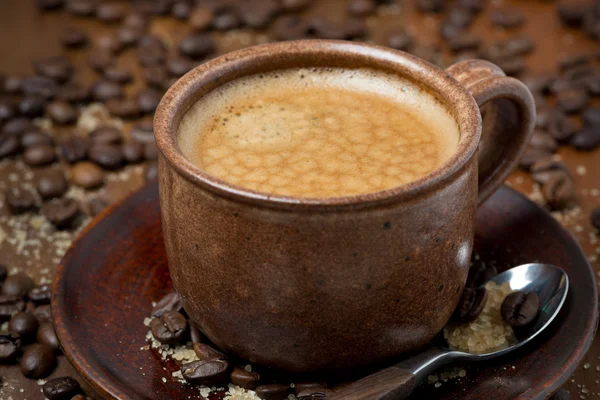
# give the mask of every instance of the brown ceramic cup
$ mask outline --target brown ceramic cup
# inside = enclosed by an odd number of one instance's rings
[[[497,66],[482,60],[464,61],[443,70],[406,53],[371,45],[348,42],[315,40],[269,44],[237,51],[212,60],[194,69],[174,84],[161,101],[155,117],[155,134],[161,153],[159,159],[159,183],[163,228],[171,276],[188,314],[207,337],[224,350],[254,362],[295,372],[326,371],[354,368],[394,357],[428,343],[443,327],[455,309],[466,280],[473,245],[475,209],[503,182],[523,151],[532,129],[535,114],[532,96],[522,83],[506,76]],[[457,151],[443,166],[413,183],[374,193],[332,198],[296,198],[259,193],[227,183],[209,175],[186,159],[178,147],[176,136],[179,121],[193,103],[202,100],[203,95],[225,83],[247,75],[294,67],[368,68],[397,74],[412,81],[434,94],[455,118],[461,132]]]

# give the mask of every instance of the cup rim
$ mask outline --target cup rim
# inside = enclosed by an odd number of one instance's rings
[[[271,43],[249,47],[222,55],[198,66],[176,81],[162,98],[154,116],[154,135],[163,160],[184,178],[219,197],[269,208],[282,209],[308,209],[327,208],[332,209],[349,208],[353,209],[384,205],[391,202],[406,201],[431,192],[452,181],[476,152],[481,134],[481,116],[478,105],[468,90],[442,69],[422,59],[404,52],[372,44],[333,40],[311,39]],[[235,79],[257,73],[283,69],[275,66],[284,64],[293,67],[329,66],[334,60],[351,59],[362,63],[361,67],[373,68],[399,74],[426,87],[439,98],[453,115],[459,126],[460,137],[456,151],[446,162],[428,174],[412,182],[380,191],[335,197],[296,197],[264,193],[229,183],[207,173],[187,159],[177,146],[177,129],[181,118],[196,101],[211,90]],[[303,60],[313,60],[313,63],[293,65]]]

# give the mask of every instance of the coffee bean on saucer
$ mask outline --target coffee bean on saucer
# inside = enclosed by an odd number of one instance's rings
[[[159,103],[162,98],[162,92],[155,89],[149,88],[143,88],[137,95],[137,101],[139,109],[143,113],[154,113]]]
[[[47,165],[53,163],[56,159],[56,153],[53,146],[45,144],[29,146],[25,151],[23,158],[27,165],[37,167]]]
[[[104,200],[100,198],[95,198],[91,200],[90,200],[88,204],[89,210],[91,216],[95,216],[99,214],[105,209],[108,207],[108,203]]]
[[[56,351],[60,351],[60,343],[58,339],[52,322],[45,322],[41,323],[36,336],[37,342],[43,344],[48,345]]]
[[[68,377],[61,377],[52,379],[47,381],[42,387],[42,391],[46,398],[50,400],[70,400],[74,396],[78,394],[81,390],[79,382],[75,379],[67,376]]]
[[[25,377],[32,379],[41,379],[47,377],[53,371],[56,366],[56,357],[52,348],[49,346],[42,344],[34,344],[27,348],[21,357],[20,365],[21,371]]]
[[[0,322],[7,321],[16,313],[25,310],[25,303],[22,296],[10,295],[0,295]]]
[[[181,53],[193,59],[200,59],[205,57],[215,51],[215,44],[213,39],[209,34],[201,33],[196,33],[183,38],[179,45],[179,49]]]
[[[557,102],[558,106],[562,108],[565,112],[570,113],[576,113],[581,111],[589,102],[590,98],[585,89],[576,89],[571,89],[562,91],[557,94]]]
[[[208,360],[194,361],[182,365],[181,372],[185,380],[190,383],[198,385],[213,386],[217,386],[226,382],[229,375],[230,365],[227,360],[215,359]]]
[[[18,107],[20,113],[25,116],[30,118],[34,118],[43,115],[47,100],[42,96],[38,94],[26,96],[19,102]]]
[[[58,229],[65,229],[71,227],[72,225],[79,215],[80,211],[79,205],[77,201],[71,198],[65,198],[61,199],[55,199],[45,204],[42,208],[42,213],[48,220],[51,223]]]
[[[68,57],[62,56],[54,56],[49,58],[38,60],[33,63],[34,70],[41,76],[49,78],[58,82],[66,82],[72,75],[74,70],[73,65]]]
[[[66,179],[62,173],[58,171],[53,170],[47,172],[43,175],[39,176],[36,182],[36,188],[40,196],[44,199],[49,199],[62,196],[68,191],[69,185]]]
[[[114,127],[110,126],[100,126],[89,133],[88,136],[93,146],[94,145],[120,144],[122,142],[123,138],[122,134],[120,130]]]
[[[86,139],[80,136],[72,136],[60,144],[60,149],[62,157],[69,163],[73,164],[74,163],[86,159],[88,154],[88,143]]]
[[[20,336],[23,341],[28,341],[33,338],[34,338],[37,332],[39,325],[38,321],[34,314],[26,311],[21,311],[12,316],[12,318],[10,319],[8,328],[9,332]]]
[[[117,83],[110,81],[106,79],[98,79],[92,87],[91,92],[95,100],[102,102],[106,102],[114,98],[123,98],[124,94],[123,88]]]
[[[33,281],[25,272],[19,272],[15,274],[8,276],[4,281],[2,288],[2,294],[8,296],[13,296],[24,297],[35,285]]]
[[[96,16],[101,22],[108,23],[115,23],[120,21],[124,18],[125,14],[125,9],[123,4],[107,2],[103,2],[97,5],[96,12]]]
[[[526,293],[519,291],[509,294],[503,301],[501,308],[502,319],[514,328],[517,328],[525,326],[531,323],[538,315],[540,308],[539,298],[535,292]]]
[[[181,300],[178,294],[173,291],[162,297],[156,304],[153,308],[151,315],[154,317],[159,317],[170,311],[174,311],[178,312],[182,309],[182,305]]]
[[[464,323],[468,323],[474,321],[479,315],[482,312],[488,297],[488,293],[484,286],[476,288],[465,287],[462,295],[453,317],[457,322]]]
[[[18,352],[21,347],[21,340],[18,335],[2,333],[0,336],[0,362],[13,361],[18,353]]]
[[[102,49],[92,49],[89,53],[87,61],[91,68],[92,68],[98,72],[102,72],[103,71],[110,66],[114,64],[115,60],[113,56],[109,51]]]
[[[243,368],[235,367],[232,371],[230,375],[230,382],[235,385],[248,390],[254,390],[258,384],[261,378],[260,373],[253,371],[247,371]]]
[[[270,384],[268,385],[262,385],[257,387],[255,391],[260,398],[264,400],[278,400],[287,399],[290,393],[290,386],[282,384]]]
[[[4,264],[0,264],[0,282],[4,282],[8,274],[8,269]]]
[[[282,41],[302,39],[306,37],[310,29],[310,24],[306,19],[296,15],[286,15],[278,18],[272,25],[272,34],[274,39]]]
[[[37,307],[32,311],[41,324],[43,324],[46,322],[51,322],[52,319],[51,314],[51,309],[50,305],[42,305]]]
[[[181,342],[187,332],[187,322],[185,317],[177,311],[168,311],[160,317],[153,319],[150,325],[151,331],[155,339],[164,344],[175,344]]]
[[[576,149],[580,151],[592,151],[597,148],[600,144],[600,125],[585,128],[581,131],[572,136],[569,143]]]
[[[83,161],[76,164],[71,168],[71,172],[72,180],[76,185],[84,188],[89,190],[97,188],[103,185],[104,181],[104,172],[96,165],[90,162]]]
[[[194,351],[200,360],[219,359],[228,359],[224,354],[210,346],[204,343],[195,343],[193,346]]]
[[[27,295],[28,299],[33,302],[37,305],[50,303],[51,289],[50,285],[45,284],[37,287],[32,288]]]
[[[576,194],[575,187],[573,180],[568,174],[556,174],[550,176],[547,182],[542,187],[542,194],[547,204],[554,210],[560,210],[568,207],[574,203]]]
[[[158,177],[158,165],[156,161],[152,161],[147,164],[146,169],[144,175],[146,182],[156,180]]]
[[[91,146],[89,153],[89,159],[95,163],[103,168],[108,169],[115,169],[121,166],[123,161],[123,157],[120,146],[117,145],[101,144]]]
[[[10,212],[13,214],[21,214],[33,210],[37,207],[36,202],[34,196],[30,192],[23,189],[16,187],[14,187],[7,190],[5,195],[7,204]]]
[[[62,32],[60,36],[60,40],[62,44],[66,47],[76,48],[81,47],[87,44],[88,40],[88,36],[84,30],[80,28],[72,26],[67,26]]]
[[[137,101],[133,99],[129,98],[114,98],[105,103],[106,108],[107,108],[111,115],[121,118],[128,119],[135,118],[139,116],[140,112]]]

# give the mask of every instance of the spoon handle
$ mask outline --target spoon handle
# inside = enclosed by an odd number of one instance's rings
[[[409,371],[393,366],[379,371],[360,380],[329,396],[329,400],[404,400],[411,394],[417,384],[415,375]]]

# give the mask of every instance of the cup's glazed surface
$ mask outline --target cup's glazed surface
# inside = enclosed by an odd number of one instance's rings
[[[510,171],[528,140],[534,115],[532,97],[521,83],[507,77],[495,66],[483,61],[469,61],[453,66],[446,72],[408,54],[375,46],[346,42],[313,40],[272,44],[249,48],[214,59],[185,75],[165,95],[155,117],[155,135],[160,149],[159,178],[162,219],[170,271],[187,313],[209,339],[221,348],[254,362],[295,372],[326,371],[357,367],[390,358],[423,345],[439,332],[450,317],[458,301],[466,279],[473,243],[474,219],[477,203],[490,195]],[[264,194],[234,186],[210,176],[184,158],[177,146],[177,125],[189,107],[214,88],[242,76],[286,68],[316,66],[375,69],[404,76],[433,93],[455,117],[461,135],[457,151],[441,168],[408,185],[370,194],[328,198],[294,198]],[[483,139],[479,148],[482,127],[479,106],[487,103]]]

